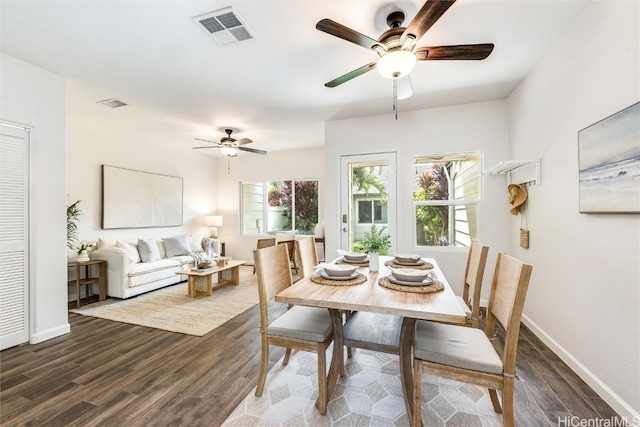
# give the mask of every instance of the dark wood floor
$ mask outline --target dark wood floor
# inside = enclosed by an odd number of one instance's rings
[[[35,345],[24,345],[0,352],[0,424],[4,426],[219,426],[256,384],[260,357],[259,326],[259,312],[256,306],[201,338],[68,313],[72,333]],[[516,393],[516,426],[558,426],[558,418],[574,416],[584,419],[607,418],[615,416],[614,411],[527,329],[523,326],[519,347]],[[283,355],[282,349],[272,347],[271,358],[273,365]]]

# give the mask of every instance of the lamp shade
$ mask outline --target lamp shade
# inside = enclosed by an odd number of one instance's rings
[[[205,225],[211,227],[219,227],[223,226],[223,216],[221,215],[214,215],[210,216],[205,216]]]
[[[378,71],[384,78],[393,79],[399,78],[408,75],[415,65],[417,60],[415,55],[413,52],[405,50],[396,50],[386,54],[379,59],[376,67]]]

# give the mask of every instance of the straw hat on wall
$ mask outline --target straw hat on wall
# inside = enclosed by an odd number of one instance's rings
[[[509,202],[512,206],[511,213],[513,215],[518,215],[520,208],[520,206],[524,204],[527,198],[528,194],[526,189],[523,185],[517,184],[508,185],[509,198]]]

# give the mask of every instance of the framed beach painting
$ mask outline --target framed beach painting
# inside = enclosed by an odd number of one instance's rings
[[[640,213],[640,208],[640,101],[578,132],[579,158],[579,205],[580,213]]]

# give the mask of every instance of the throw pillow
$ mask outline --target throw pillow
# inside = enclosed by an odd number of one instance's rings
[[[160,255],[158,247],[154,238],[144,240],[139,238],[137,246],[141,261],[145,263],[161,260]]]
[[[131,263],[136,263],[140,262],[140,257],[137,249],[134,244],[122,241],[117,241],[116,243],[116,247],[120,248],[126,251],[128,257]]]
[[[187,238],[191,252],[199,252],[203,251],[203,238],[199,236],[188,236]]]
[[[186,236],[177,236],[169,238],[164,238],[163,241],[167,258],[184,255],[188,255],[191,251]]]

